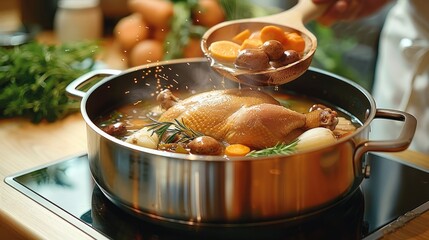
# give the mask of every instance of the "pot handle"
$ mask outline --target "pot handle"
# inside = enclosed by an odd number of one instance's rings
[[[416,128],[417,122],[416,118],[412,115],[408,113],[402,111],[387,109],[377,109],[376,111],[375,118],[380,118],[384,119],[400,121],[404,122],[402,129],[398,138],[393,140],[383,140],[373,141],[369,140],[361,143],[357,146],[354,154],[355,166],[355,174],[360,175],[366,170],[362,168],[361,160],[362,156],[367,152],[371,151],[392,152],[398,152],[407,149],[411,142],[413,138]]]
[[[101,77],[107,77],[112,75],[116,75],[122,72],[121,70],[107,69],[97,69],[99,70],[94,70],[87,73],[81,76],[73,81],[66,87],[66,91],[67,95],[71,98],[78,99],[82,99],[85,95],[87,93],[78,89],[96,78]]]

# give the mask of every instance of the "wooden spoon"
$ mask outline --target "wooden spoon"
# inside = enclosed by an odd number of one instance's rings
[[[211,67],[227,78],[237,82],[249,85],[256,86],[279,85],[284,84],[297,78],[307,70],[311,63],[312,59],[317,47],[317,38],[303,25],[306,23],[317,18],[323,14],[329,5],[327,4],[315,4],[310,0],[300,0],[297,4],[289,10],[276,14],[264,17],[237,20],[224,22],[216,25],[206,31],[202,38],[201,45],[203,52],[209,60]],[[300,60],[288,65],[282,67],[269,69],[261,71],[255,71],[240,69],[217,62],[214,58],[212,58],[208,49],[211,43],[222,40],[230,40],[237,34],[247,29],[253,32],[260,31],[263,27],[268,25],[272,25],[280,27],[289,32],[299,32],[303,37],[306,45],[303,56]]]

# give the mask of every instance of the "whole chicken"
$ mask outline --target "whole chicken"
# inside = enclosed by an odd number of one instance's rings
[[[215,90],[201,93],[182,100],[177,99],[168,89],[161,92],[157,97],[157,99],[166,111],[161,114],[159,121],[164,122],[171,122],[177,119],[183,122],[190,128],[220,141],[224,141],[230,144],[238,143],[246,145],[254,149],[261,149],[274,146],[279,143],[288,143],[292,141],[307,129],[323,126],[332,130],[338,122],[337,113],[328,108],[317,106],[311,109],[310,112],[303,114],[289,109],[280,105],[280,103],[270,95],[261,91],[246,89],[237,89]]]

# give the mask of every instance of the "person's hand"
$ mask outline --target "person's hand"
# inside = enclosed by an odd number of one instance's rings
[[[390,2],[390,0],[311,0],[316,4],[326,3],[331,5],[327,10],[323,16],[318,19],[322,24],[326,25],[330,25],[338,21],[342,21],[353,20],[365,17],[370,15],[376,12],[382,8],[386,3]]]

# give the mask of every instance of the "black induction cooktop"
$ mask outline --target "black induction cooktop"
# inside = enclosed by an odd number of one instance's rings
[[[333,206],[316,214],[293,221],[287,221],[254,226],[216,227],[187,226],[181,224],[165,223],[139,218],[120,209],[106,198],[92,180],[86,154],[71,157],[57,161],[48,165],[18,173],[5,179],[8,184],[96,239],[95,233],[100,234],[112,239],[269,239],[377,239],[403,225],[429,208],[429,172],[401,162],[389,155],[372,153],[367,156],[371,166],[371,176],[363,181],[358,189]]]

